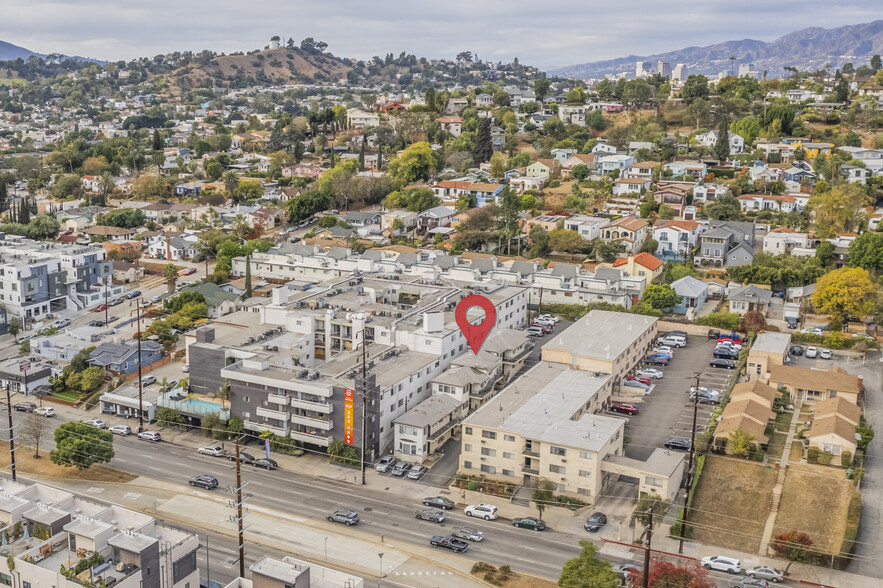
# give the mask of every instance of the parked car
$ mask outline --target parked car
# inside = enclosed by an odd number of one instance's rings
[[[14,405],[14,410],[21,412],[27,412],[29,413],[34,412],[37,407],[36,403],[30,402],[21,402]]]
[[[360,518],[358,513],[349,509],[338,509],[326,515],[326,519],[330,522],[336,522],[343,523],[347,526],[351,526],[360,523]]]
[[[145,431],[138,433],[137,438],[143,440],[154,442],[161,442],[161,437],[160,433],[153,431]]]
[[[269,470],[273,470],[278,469],[278,463],[274,460],[270,458],[260,458],[252,462],[252,465],[257,468],[263,468]]]
[[[813,334],[822,337],[824,336],[824,332],[819,328],[806,328],[801,331],[801,333],[806,334]]]
[[[552,330],[552,326],[540,323],[534,322],[531,326],[532,329],[539,329],[545,334],[551,334],[553,329]]]
[[[400,461],[393,467],[392,471],[392,475],[400,477],[404,476],[411,466],[408,462]]]
[[[177,386],[178,382],[179,381],[172,379],[174,380],[167,380],[165,384],[161,389],[163,391],[167,391],[172,390]]]
[[[721,335],[718,339],[718,343],[726,341],[730,341],[741,344],[742,340],[737,333],[733,332],[729,334],[725,334]]]
[[[48,418],[50,417],[54,417],[56,413],[55,412],[53,407],[38,407],[33,412],[34,414]]]
[[[512,520],[513,526],[537,531],[542,531],[546,529],[546,523],[541,519],[534,517],[527,517],[523,518],[516,518]]]
[[[217,488],[218,484],[218,480],[214,477],[209,475],[197,475],[190,478],[189,483],[192,486],[197,487],[201,487],[205,489],[212,489]]]
[[[444,511],[431,508],[425,508],[415,512],[415,518],[437,523],[442,523],[446,518]]]
[[[94,327],[101,327],[105,326],[105,322],[101,320],[94,320],[87,323],[87,326]]]
[[[801,346],[795,345],[790,348],[790,354],[796,356],[802,356],[804,352],[803,348]]]
[[[394,466],[396,462],[396,458],[392,455],[386,455],[379,460],[375,465],[375,468],[378,472],[385,473],[391,470]]]
[[[141,300],[141,306],[143,307],[147,307],[151,305],[153,303],[145,298]]]
[[[546,325],[552,327],[555,323],[555,321],[550,318],[545,318],[541,316],[534,319],[533,323],[538,324]]]
[[[189,373],[189,364],[185,363],[181,368],[181,371],[184,373]]]
[[[151,375],[147,375],[149,376],[144,376],[141,381],[142,386],[148,386],[154,384],[157,380],[156,376]]]
[[[72,322],[68,319],[59,319],[54,322],[52,326],[57,329],[60,329],[69,326]]]
[[[747,577],[744,578],[736,584],[736,588],[769,588],[770,584],[767,580]]]
[[[198,269],[190,267],[192,268],[187,268],[183,273],[183,275],[187,276],[195,274],[198,271],[196,270]]]
[[[666,359],[662,357],[648,357],[645,361],[645,365],[656,366],[660,366],[664,367],[668,366],[670,362]]]
[[[441,547],[446,548],[458,553],[464,552],[468,550],[468,545],[465,541],[449,535],[447,536],[433,536],[430,540],[430,545],[433,547]]]
[[[462,527],[453,532],[453,536],[463,539],[467,539],[474,542],[479,542],[483,540],[484,536],[483,532],[480,531],[471,527]]]
[[[93,312],[101,312],[105,311],[108,307],[108,305],[104,303],[100,303],[94,310],[93,308]]]
[[[758,578],[768,580],[777,583],[784,580],[784,571],[768,566],[757,566],[748,571],[747,575],[752,578]]]
[[[116,306],[121,304],[124,302],[124,298],[120,297],[121,298],[117,298],[113,299],[109,302],[110,306]]]
[[[654,353],[656,352],[649,354],[648,359],[652,358],[656,359],[660,358],[670,362],[672,360],[672,356],[668,354],[664,353]]]
[[[689,451],[691,448],[691,441],[688,439],[680,437],[671,437],[664,443],[664,447],[668,449]]]
[[[652,379],[660,379],[664,377],[664,373],[660,370],[649,368],[645,368],[637,371],[636,374],[637,376],[646,377]]]
[[[864,339],[869,341],[873,341],[874,337],[866,333],[862,332],[858,332],[858,333],[851,334],[853,339],[859,338],[860,339]]]
[[[644,383],[640,381],[634,380],[627,380],[623,382],[624,386],[634,387],[635,388],[639,388],[646,391],[650,388],[650,385]]]
[[[526,334],[530,337],[544,337],[545,333],[542,327],[529,327]]]
[[[814,358],[818,357],[818,348],[814,346],[809,346],[806,350],[806,354],[805,354],[807,358]]]
[[[152,303],[157,303],[161,301],[162,299],[161,295],[156,295],[152,297],[151,302]]]
[[[665,353],[669,355],[672,355],[673,351],[672,347],[664,345],[656,345],[653,352],[656,353]]]
[[[605,514],[600,512],[595,512],[586,519],[584,526],[585,529],[590,532],[597,532],[604,526],[607,524],[607,518]]]
[[[741,572],[741,563],[738,559],[720,555],[715,556],[706,556],[701,559],[701,565],[707,569],[726,572],[730,574],[737,574]]]
[[[731,360],[734,361],[738,360],[738,354],[730,352],[725,350],[721,350],[715,349],[713,353],[714,358]]]
[[[107,427],[104,421],[97,419],[84,420],[84,424],[90,425],[95,427],[99,429],[106,429]]]
[[[143,293],[139,290],[135,290],[131,292],[129,292],[126,296],[126,298],[131,300],[132,299],[136,298],[142,294]]]
[[[408,479],[420,480],[429,470],[426,466],[419,464],[414,464],[408,472]]]
[[[497,507],[489,504],[483,503],[466,507],[465,514],[470,517],[479,517],[485,520],[492,520],[498,518]]]
[[[240,459],[240,463],[249,464],[253,463],[256,459],[252,454],[242,451],[240,451],[239,455]],[[236,458],[235,452],[227,454],[226,455],[229,461],[235,462]]]
[[[732,370],[736,368],[736,364],[734,360],[719,358],[715,358],[710,361],[709,364],[712,367]]]
[[[637,404],[631,403],[615,402],[611,404],[610,409],[613,413],[614,412],[631,415],[637,415],[639,411]]]
[[[707,334],[707,338],[710,339],[716,339],[720,338],[721,334],[719,331],[715,330],[709,330]]]
[[[107,324],[109,324],[117,321],[118,319],[119,321],[119,317],[114,315],[112,315],[106,320]]]
[[[672,347],[685,347],[687,343],[685,338],[679,335],[670,335],[665,337],[658,340],[656,344]]]
[[[422,502],[425,506],[440,508],[444,510],[450,510],[454,508],[455,504],[453,501],[445,497],[437,496],[435,497],[424,498]]]
[[[629,381],[637,381],[647,385],[648,386],[652,385],[651,379],[643,376],[628,376],[626,379]]]
[[[559,317],[555,315],[548,314],[547,314],[540,315],[540,318],[550,320],[557,324],[560,320],[560,317]]]
[[[198,449],[198,453],[200,454],[218,457],[225,455],[225,450],[219,446],[206,446]]]
[[[109,432],[119,435],[123,436],[127,436],[132,433],[132,429],[127,425],[117,425],[109,428]]]
[[[833,357],[831,349],[823,348],[819,350],[819,358],[829,360]]]

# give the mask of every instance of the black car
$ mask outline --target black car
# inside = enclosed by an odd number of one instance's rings
[[[645,360],[645,365],[652,366],[664,366],[662,367],[668,366],[670,362],[666,359],[660,356],[656,356],[654,357],[650,357]]]
[[[239,455],[241,463],[245,464],[249,464],[253,463],[256,459],[254,456],[246,452],[240,451]],[[228,460],[235,462],[236,458],[235,452],[227,455]]]
[[[804,349],[800,346],[795,345],[790,348],[790,354],[796,356],[802,356],[804,352]]]
[[[14,410],[16,411],[32,413],[37,407],[35,403],[29,402],[22,402],[14,405]]]
[[[528,517],[524,518],[516,518],[512,520],[513,526],[521,528],[524,528],[536,531],[541,531],[547,529],[546,524],[543,520],[533,517]]]
[[[717,368],[728,369],[732,370],[736,369],[736,365],[735,361],[728,359],[719,358],[715,358],[709,362],[709,366]]]
[[[600,512],[595,512],[587,518],[584,524],[585,529],[590,532],[598,532],[601,528],[607,524],[607,519],[606,515]]]
[[[732,353],[728,350],[724,349],[715,349],[713,356],[719,359],[734,360],[738,360],[738,354]]]
[[[219,482],[215,477],[208,475],[198,475],[191,478],[189,482],[190,485],[196,487],[201,487],[205,489],[214,489],[218,487]]]
[[[104,321],[98,320],[94,320],[87,323],[87,326],[94,327],[104,327],[105,325]]]
[[[422,504],[429,507],[441,508],[445,510],[449,510],[453,508],[456,504],[451,500],[444,497],[437,496],[423,499]]]
[[[268,470],[273,470],[278,468],[278,464],[275,460],[268,458],[263,458],[252,461],[252,465],[256,467],[264,468]]]
[[[708,339],[717,339],[721,336],[720,331],[714,330],[710,330],[707,335]]]
[[[689,439],[678,437],[671,437],[664,443],[664,447],[668,449],[689,451],[691,448],[691,442]]]
[[[453,550],[453,551],[458,553],[467,551],[469,546],[466,542],[450,535],[444,537],[440,536],[433,536],[430,540],[430,544],[434,547],[442,547]]]

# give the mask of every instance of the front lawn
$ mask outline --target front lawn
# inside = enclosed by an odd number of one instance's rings
[[[789,411],[788,412],[784,412],[777,415],[775,421],[775,425],[776,431],[786,432],[789,430],[793,417],[794,413]]]
[[[49,394],[50,397],[58,399],[63,401],[75,403],[79,401],[81,397],[79,393],[68,391],[64,392]]]
[[[781,460],[785,444],[787,437],[787,433],[777,431],[771,434],[769,443],[767,447],[767,454],[770,460]]]

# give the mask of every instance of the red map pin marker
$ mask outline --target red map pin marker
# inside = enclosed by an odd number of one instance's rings
[[[485,296],[477,295],[470,295],[460,301],[455,310],[455,318],[456,322],[472,350],[477,355],[486,338],[495,325],[496,319],[496,312],[494,304]],[[469,309],[476,306],[482,308],[485,313],[484,321],[477,325],[470,323],[466,316]]]

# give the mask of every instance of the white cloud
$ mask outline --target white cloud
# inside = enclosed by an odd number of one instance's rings
[[[516,56],[524,63],[552,67],[632,55],[643,55],[743,38],[769,40],[808,25],[830,27],[865,22],[879,16],[879,0],[840,1],[835,7],[827,0],[774,3],[763,0],[746,0],[738,4],[719,0],[701,2],[678,0],[664,4],[649,0],[631,0],[615,5],[573,0],[561,0],[547,5],[525,0],[464,0],[403,2],[387,0],[334,0],[322,2],[271,0],[247,3],[230,0],[156,0],[134,4],[105,0],[0,0],[4,40],[41,53],[61,52],[112,60],[149,56],[179,50],[243,51],[263,47],[273,34],[300,39],[310,36],[327,42],[334,55],[361,58],[405,51],[419,56],[452,58],[460,50],[471,50],[484,59],[508,60]]]

